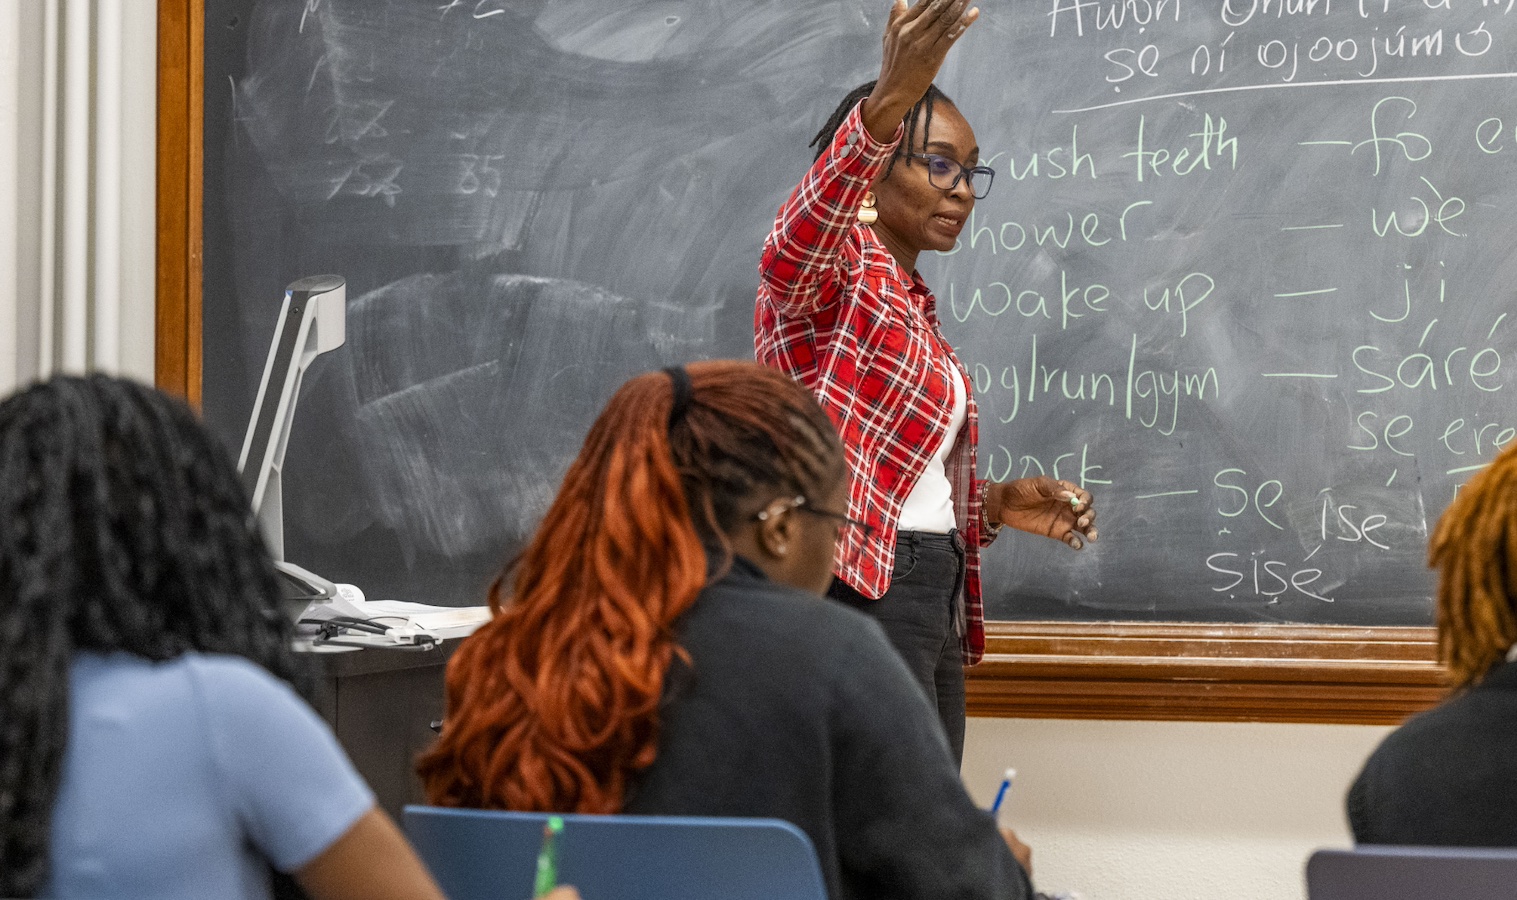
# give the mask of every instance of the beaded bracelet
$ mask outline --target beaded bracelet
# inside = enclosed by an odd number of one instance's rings
[[[987,479],[981,483],[979,502],[979,523],[982,534],[987,534],[992,538],[998,535],[1004,523],[992,523],[987,513],[989,492],[992,482]]]

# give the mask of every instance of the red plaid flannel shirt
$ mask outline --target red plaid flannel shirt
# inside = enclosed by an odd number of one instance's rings
[[[952,416],[951,376],[963,379],[968,413],[946,464],[957,522],[967,545],[967,567],[962,604],[961,653],[966,665],[979,663],[985,647],[978,551],[994,537],[980,532],[980,494],[976,480],[977,409],[969,377],[941,332],[934,297],[916,273],[905,273],[868,226],[857,224],[857,212],[871,183],[883,169],[901,137],[901,128],[887,145],[870,137],[857,106],[838,130],[832,142],[781,209],[763,249],[755,314],[756,359],[782,370],[810,388],[839,429],[852,476],[848,514],[874,527],[872,538],[866,541],[857,529],[846,529],[838,549],[837,576],[865,596],[878,599],[890,586],[899,514],[906,498],[945,436]]]

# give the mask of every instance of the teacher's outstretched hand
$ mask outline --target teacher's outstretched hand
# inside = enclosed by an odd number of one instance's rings
[[[889,141],[905,115],[923,96],[933,82],[950,48],[979,16],[979,8],[969,6],[969,0],[920,0],[909,8],[905,0],[895,0],[890,12],[883,41],[883,56],[880,75],[861,112],[865,128],[879,141]]]
[[[987,485],[986,493],[986,516],[994,524],[1008,525],[1021,530],[1059,540],[1078,550],[1087,542],[1097,540],[1093,499],[1089,492],[1067,481],[1040,476]]]

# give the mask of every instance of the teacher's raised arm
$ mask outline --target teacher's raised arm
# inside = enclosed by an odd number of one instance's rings
[[[755,356],[808,386],[840,429],[851,475],[846,514],[837,514],[840,532],[831,596],[877,618],[938,710],[955,756],[961,758],[964,732],[964,666],[979,662],[985,647],[978,556],[1003,525],[1053,538],[1077,549],[1096,537],[1093,497],[1077,485],[1044,477],[997,484],[975,478],[979,418],[968,375],[941,331],[935,298],[915,269],[920,252],[952,250],[976,200],[986,197],[995,173],[981,164],[975,133],[954,104],[933,82],[949,50],[980,16],[967,0],[896,0],[887,19],[880,76],[847,94],[813,141],[817,159],[780,211],[763,248],[755,313]]]

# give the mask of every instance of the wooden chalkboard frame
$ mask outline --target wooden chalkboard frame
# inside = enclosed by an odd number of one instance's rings
[[[1000,717],[1392,724],[1436,702],[1446,691],[1430,628],[1133,623],[1001,622],[990,623],[986,661],[969,671],[968,704],[970,715]],[[198,405],[201,394],[201,289],[204,0],[158,0],[157,323],[157,385]]]
[[[198,409],[201,395],[202,186],[204,35],[204,0],[159,0],[157,31],[158,79],[157,83],[156,250],[156,380],[158,387],[185,398]]]

